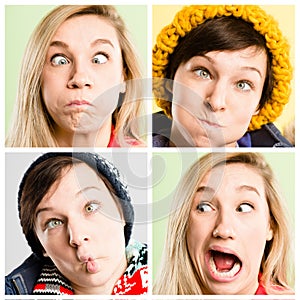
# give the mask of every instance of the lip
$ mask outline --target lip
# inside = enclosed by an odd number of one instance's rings
[[[81,256],[80,255],[79,259],[82,265],[83,265],[87,272],[93,274],[98,272],[99,270],[99,265],[95,258],[94,258],[91,256],[83,256],[85,255]]]
[[[91,102],[83,99],[82,100],[78,99],[74,99],[74,100],[69,101],[66,106],[69,107],[76,106],[74,107],[81,106],[91,105]]]
[[[213,122],[203,119],[198,119],[200,123],[204,124],[205,127],[214,128],[222,128],[223,126],[217,123]]]
[[[243,268],[243,264],[241,259],[237,253],[231,249],[226,247],[223,247],[218,245],[214,245],[210,247],[209,248],[205,255],[205,261],[207,269],[212,279],[218,282],[222,283],[226,283],[234,281],[240,275]],[[231,276],[225,277],[227,276],[219,276],[213,272],[213,271],[210,265],[211,253],[211,251],[216,251],[221,252],[226,254],[230,254],[236,256],[239,260],[241,264],[239,269],[236,273]]]

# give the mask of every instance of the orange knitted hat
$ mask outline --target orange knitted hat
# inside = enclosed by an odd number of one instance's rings
[[[257,115],[253,116],[249,125],[248,130],[252,131],[261,128],[262,125],[275,121],[277,117],[281,114],[286,103],[288,103],[290,94],[290,82],[292,78],[292,69],[289,58],[289,44],[283,36],[276,21],[262,9],[258,6],[248,5],[193,5],[185,7],[176,14],[172,23],[163,28],[157,37],[156,44],[153,49],[152,61],[153,85],[153,91],[156,99],[156,103],[164,112],[168,117],[172,118],[171,111],[171,102],[166,100],[164,87],[159,84],[160,80],[156,81],[155,78],[165,78],[167,67],[169,63],[169,57],[173,52],[179,41],[183,37],[193,29],[207,20],[224,16],[231,16],[242,19],[253,24],[253,28],[262,35],[263,35],[266,41],[266,45],[272,56],[272,68],[274,80],[272,93],[270,97],[266,102]]]

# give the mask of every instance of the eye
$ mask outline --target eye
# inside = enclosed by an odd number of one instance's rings
[[[99,203],[89,203],[85,206],[85,210],[87,213],[91,213],[99,210],[101,206],[100,205]]]
[[[207,203],[201,203],[197,205],[197,210],[200,212],[209,212],[213,211],[213,209],[211,205]]]
[[[209,71],[203,68],[199,68],[193,72],[197,73],[195,74],[198,76],[204,79],[210,79],[210,75]]]
[[[46,225],[48,229],[52,229],[57,227],[63,224],[64,223],[60,220],[56,219],[53,219],[49,221],[49,223],[48,221]]]
[[[248,91],[252,89],[252,84],[249,82],[245,81],[241,81],[237,83],[237,88],[243,91]]]
[[[107,55],[103,53],[100,53],[98,54],[94,57],[92,61],[93,61],[93,63],[99,64],[103,64],[107,62],[108,61],[108,57]]]
[[[240,205],[237,209],[238,212],[247,213],[251,212],[254,208],[251,204],[247,203],[244,203]]]
[[[52,64],[57,65],[65,65],[69,63],[69,62],[66,57],[65,57],[61,55],[57,55],[53,57],[52,56],[51,62]]]

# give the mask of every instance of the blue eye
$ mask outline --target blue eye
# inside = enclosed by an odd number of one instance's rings
[[[203,68],[200,68],[194,71],[196,74],[198,76],[204,79],[210,79],[210,74],[208,70],[207,72],[207,70]]]
[[[97,64],[103,64],[107,62],[108,60],[108,59],[107,55],[103,54],[104,53],[100,53],[98,54],[94,57],[92,61]]]
[[[213,211],[213,209],[210,204],[205,203],[201,203],[197,205],[197,210],[200,212],[209,212]]]
[[[249,82],[245,81],[241,81],[237,83],[237,88],[243,91],[247,91],[251,90],[252,86]]]
[[[85,206],[85,210],[87,213],[91,213],[99,210],[101,206],[100,205],[99,203],[90,203]]]
[[[254,209],[252,205],[247,203],[244,203],[240,205],[237,209],[238,212],[247,213],[251,212]]]
[[[69,63],[69,62],[64,56],[60,55],[58,55],[54,56],[51,60],[51,62],[55,65],[65,65]]]
[[[60,220],[56,219],[54,219],[50,220],[49,222],[47,222],[46,226],[47,224],[47,228],[52,229],[57,227],[63,224],[64,223]]]

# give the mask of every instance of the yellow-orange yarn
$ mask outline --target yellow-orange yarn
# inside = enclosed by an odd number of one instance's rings
[[[290,92],[290,82],[292,78],[292,69],[289,58],[289,46],[286,40],[283,36],[276,21],[262,9],[258,6],[248,5],[192,5],[185,7],[177,13],[172,23],[163,28],[157,38],[152,54],[152,72],[154,80],[154,92],[157,104],[164,112],[167,116],[171,118],[171,102],[165,100],[164,93],[161,86],[155,86],[155,78],[165,78],[166,69],[169,62],[169,56],[178,44],[179,38],[183,37],[194,28],[208,19],[225,16],[233,16],[244,20],[253,24],[254,29],[266,38],[266,44],[272,56],[272,67],[274,79],[274,85],[271,96],[257,115],[252,117],[248,130],[252,131],[261,128],[262,125],[272,122],[282,113],[284,106],[289,100]]]

